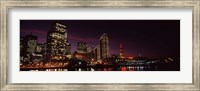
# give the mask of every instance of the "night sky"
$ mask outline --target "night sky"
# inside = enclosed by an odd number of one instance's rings
[[[72,48],[72,52],[74,52],[75,51],[77,46],[77,42],[82,42],[80,41],[87,42],[92,48],[92,46],[96,46],[99,44],[99,40],[100,36],[104,33],[107,33],[109,40],[109,48],[110,54],[119,54],[119,45],[121,41],[123,43],[125,55],[126,57],[131,56],[135,57],[139,55],[139,54],[144,57],[153,58],[158,58],[170,56],[176,57],[180,57],[180,21],[178,20],[20,20],[20,36],[24,36],[24,35],[32,33],[34,35],[38,36],[38,43],[45,43],[46,41],[47,35],[47,31],[51,31],[51,25],[56,22],[59,22],[67,26],[68,40],[70,44],[71,42]]]

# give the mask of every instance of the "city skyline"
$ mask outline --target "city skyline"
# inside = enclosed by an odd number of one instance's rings
[[[87,42],[92,48],[92,46],[96,46],[99,42],[99,38],[103,33],[107,33],[109,38],[109,50],[110,54],[119,54],[120,42],[124,43],[123,44],[125,57],[132,56],[136,57],[136,56],[140,55],[151,58],[170,56],[180,57],[180,21],[178,20],[20,20],[20,36],[24,36],[31,33],[34,35],[38,36],[38,42],[41,43],[46,43],[47,33],[47,32],[51,30],[51,25],[56,22],[59,22],[66,25],[67,27],[67,32],[68,42],[71,43],[71,47],[72,53],[77,49],[76,46],[78,42]]]

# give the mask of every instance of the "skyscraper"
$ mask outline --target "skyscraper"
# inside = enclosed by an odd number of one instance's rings
[[[94,55],[94,59],[95,61],[99,61],[100,59],[100,46],[98,44],[93,50]]]
[[[60,23],[56,23],[52,25],[52,30],[47,33],[47,51],[48,59],[53,60],[61,60],[66,59],[67,55],[70,53],[69,50],[69,45],[71,44],[68,44],[67,39],[67,27],[64,25]]]
[[[20,49],[21,47],[20,52],[20,56],[21,62],[28,61],[30,62],[33,61],[33,55],[36,51],[37,45],[37,41],[38,37],[34,35],[30,34],[29,34],[24,37],[21,36],[20,39]]]
[[[119,49],[120,52],[119,57],[121,58],[125,58],[124,53],[123,45],[120,41],[120,51]]]
[[[104,33],[100,38],[100,59],[102,60],[106,58],[108,58],[109,52],[109,42],[108,37],[106,33]]]
[[[66,49],[67,54],[67,58],[71,58],[72,54],[71,56],[71,44],[67,42]]]

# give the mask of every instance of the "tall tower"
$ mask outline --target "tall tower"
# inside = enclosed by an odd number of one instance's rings
[[[69,47],[69,45],[67,39],[67,27],[64,25],[60,23],[54,23],[52,26],[52,30],[48,32],[47,37],[47,51],[48,59],[53,60],[51,59],[56,60],[61,60],[66,59],[67,56],[69,52],[70,51],[68,47]]]
[[[100,61],[100,46],[98,45],[93,49],[94,55],[94,60],[96,61]]]
[[[109,44],[108,37],[106,33],[104,33],[100,38],[100,59],[102,60],[106,58],[108,58],[109,52]]]
[[[120,55],[119,53],[120,58],[125,58],[124,53],[123,45],[120,41]]]

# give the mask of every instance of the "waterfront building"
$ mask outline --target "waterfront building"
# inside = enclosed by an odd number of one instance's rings
[[[71,45],[68,41],[67,43],[66,47],[67,57],[68,58],[70,58],[68,59],[72,58],[71,51]]]
[[[100,56],[100,45],[98,45],[93,49],[94,57],[94,61],[101,61]]]
[[[33,55],[36,51],[37,45],[37,41],[38,37],[34,35],[30,34],[27,35],[23,37],[22,35],[20,38],[20,62],[32,62],[33,60]]]
[[[119,49],[120,53],[119,54],[119,58],[125,58],[124,53],[123,45],[120,41],[120,51]]]
[[[88,44],[85,42],[78,42],[77,45],[77,52],[80,53],[87,53],[88,51]]]
[[[92,53],[78,53],[76,50],[73,54],[73,59],[78,59],[82,61],[89,62],[93,61],[92,60]]]
[[[59,23],[54,23],[52,26],[51,32],[50,30],[47,34],[47,54],[48,60],[65,60],[70,53],[69,51],[70,45],[67,40],[67,26],[63,24]]]
[[[107,58],[108,58],[109,54],[109,42],[108,37],[106,33],[105,33],[100,37],[99,41],[100,39],[100,59],[103,60]]]

